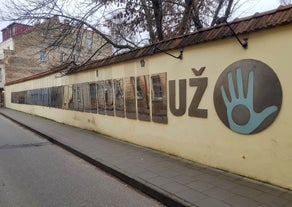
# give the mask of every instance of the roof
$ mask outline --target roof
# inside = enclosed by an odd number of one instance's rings
[[[2,32],[2,41],[4,42],[10,38],[13,37],[17,36],[26,32],[32,29],[33,27],[29,25],[14,22],[8,25],[8,26],[1,30]],[[13,28],[13,33],[12,31]]]
[[[28,25],[15,22],[13,22],[11,23],[0,31],[4,32],[2,31],[6,30],[14,25],[18,25],[23,26],[28,28],[32,28],[32,26]]]
[[[177,37],[163,41],[137,49],[100,60],[94,61],[87,65],[82,67],[77,67],[70,73],[74,73],[91,69],[109,65],[118,63],[138,58],[140,58],[170,50],[181,49],[188,46],[195,45],[212,41],[228,38],[233,36],[233,34],[226,24],[221,24],[210,28],[204,29],[199,30],[193,33]],[[261,13],[257,13],[251,16],[234,20],[228,24],[233,28],[233,29],[236,34],[240,35],[267,29],[273,28],[279,26],[290,24],[292,23],[292,4],[287,6],[281,6],[276,9]],[[8,83],[5,85],[9,85],[17,82],[21,82],[29,79],[30,77]],[[48,75],[48,73],[43,73],[41,74],[32,76],[31,79]],[[57,72],[59,70],[52,70],[51,73]]]

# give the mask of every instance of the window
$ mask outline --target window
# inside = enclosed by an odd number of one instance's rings
[[[79,87],[82,85],[77,84],[76,88],[76,92],[75,90],[76,94],[77,101],[79,104],[82,100],[83,102],[81,95],[81,90],[83,90]]]
[[[16,33],[16,28],[14,26],[12,29],[12,35],[15,35]]]
[[[155,76],[153,76],[151,77],[152,81],[153,100],[156,101],[158,100],[162,100],[163,96],[163,93],[161,85],[161,80],[159,75]]]
[[[95,83],[91,83],[89,84],[90,96],[91,98],[95,98],[96,96],[96,84]]]
[[[76,39],[76,45],[75,46],[77,51],[80,51],[82,48],[82,40],[81,36],[78,35]]]
[[[2,68],[0,68],[0,82],[2,82]]]
[[[44,51],[40,51],[39,55],[40,53],[40,61],[46,61],[46,52]]]
[[[76,39],[76,46],[80,49],[81,49],[82,41],[82,39],[80,35],[78,35]]]
[[[137,79],[137,83],[136,87],[137,85],[136,89],[137,97],[138,100],[142,100],[143,98],[143,93],[140,82],[140,78],[138,76]]]
[[[79,36],[77,36],[76,40],[76,44],[79,45],[81,44],[81,37]]]
[[[60,61],[61,63],[65,62],[65,54],[66,53],[62,52],[60,54]]]
[[[86,39],[87,46],[89,50],[93,48],[92,47],[93,42],[91,38],[87,38],[87,41]]]

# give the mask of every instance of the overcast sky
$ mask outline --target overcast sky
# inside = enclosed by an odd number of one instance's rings
[[[248,16],[252,15],[257,12],[261,12],[274,9],[278,7],[280,4],[279,5],[279,0],[249,0],[251,1],[246,0],[242,0],[244,3],[244,1],[248,1],[250,3],[246,3],[245,6],[240,8],[240,11],[237,11],[234,16],[235,18],[237,17],[241,17]],[[3,29],[11,23],[12,22],[1,22],[0,20],[0,31]],[[0,32],[0,42],[2,42],[2,33]],[[0,5],[1,3],[2,0],[0,0]]]
[[[280,5],[279,0],[252,0],[250,1],[242,0],[242,2],[246,2],[243,7],[240,8],[240,11],[236,12],[235,17],[241,17],[253,15],[254,13],[266,11],[275,9],[279,7]]]

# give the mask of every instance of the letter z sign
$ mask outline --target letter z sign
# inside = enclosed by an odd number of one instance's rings
[[[188,109],[188,115],[191,117],[207,118],[207,109],[200,109],[198,108],[206,89],[208,84],[208,78],[193,78],[189,79],[189,86],[193,87],[197,87],[197,88],[194,94],[191,102]],[[176,116],[180,116],[184,115],[186,111],[187,100],[186,93],[187,95],[186,79],[182,79],[184,80],[179,80],[179,100],[178,109],[176,106],[176,85],[175,80],[170,80],[169,83],[169,99],[170,111]],[[205,67],[201,67],[199,71],[193,68],[192,70],[196,76],[201,76],[205,69]]]

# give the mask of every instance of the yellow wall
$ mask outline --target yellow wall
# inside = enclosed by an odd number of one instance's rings
[[[6,87],[6,107],[46,117],[64,123],[92,130],[134,143],[166,152],[181,157],[211,166],[288,188],[292,189],[292,131],[291,127],[292,111],[292,95],[290,91],[292,87],[291,65],[290,67],[292,44],[291,40],[292,25],[289,25],[254,33],[248,35],[249,47],[245,50],[239,45],[235,38],[231,38],[197,45],[184,48],[183,60],[175,59],[163,53],[144,58],[146,63],[145,67],[141,68],[139,59],[134,60],[119,64],[99,68],[97,78],[95,70],[88,71],[59,78],[54,75],[17,84]],[[134,75],[154,74],[163,72],[167,72],[167,80],[187,79],[187,109],[197,88],[188,86],[189,78],[195,78],[191,68],[199,69],[203,66],[207,68],[201,77],[208,77],[208,85],[199,107],[208,110],[208,118],[201,118],[189,117],[187,113],[180,117],[175,116],[168,110],[168,124],[161,124],[123,118],[44,107],[10,103],[10,93],[16,91],[86,82],[116,78],[128,77]],[[251,135],[241,135],[230,130],[220,121],[215,110],[213,102],[213,92],[217,79],[224,69],[232,63],[242,59],[255,59],[263,62],[270,66],[276,73],[281,83],[283,94],[282,108],[274,123],[262,132]],[[171,51],[176,56],[180,51]]]

